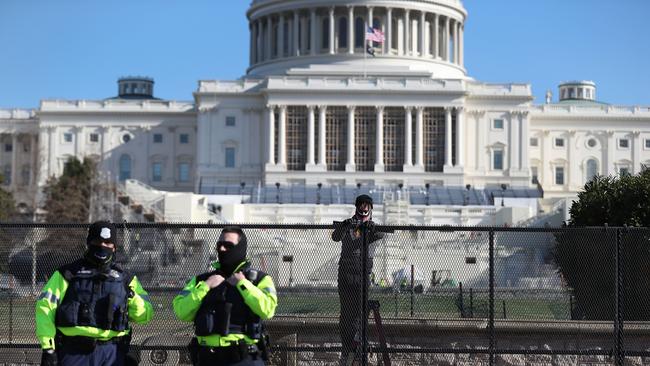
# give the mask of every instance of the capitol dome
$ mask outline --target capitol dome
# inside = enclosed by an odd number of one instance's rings
[[[467,13],[460,0],[253,0],[247,14],[250,32],[250,65],[247,71],[248,76],[259,77],[274,75],[319,74],[324,75],[357,75],[361,73],[379,76],[425,74],[433,78],[454,79],[466,79],[464,64],[464,25]],[[383,43],[372,42],[368,50],[365,39],[369,19],[372,19],[372,28],[382,32],[385,39]]]

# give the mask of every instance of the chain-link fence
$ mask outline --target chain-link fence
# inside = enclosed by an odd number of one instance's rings
[[[505,365],[606,363],[622,365],[624,360],[642,365],[650,355],[650,309],[645,298],[650,291],[650,244],[650,230],[626,228],[490,228],[387,226],[343,228],[343,241],[333,241],[334,225],[264,225],[242,225],[248,238],[248,256],[253,266],[271,276],[277,288],[278,304],[275,317],[266,323],[272,339],[271,365],[334,365],[345,364],[422,365],[501,364]],[[117,260],[139,279],[154,304],[155,316],[149,324],[134,326],[133,348],[143,364],[190,364],[186,346],[193,334],[193,325],[176,319],[171,305],[174,297],[189,279],[210,269],[210,263],[216,260],[215,244],[223,225],[193,224],[119,224]],[[38,344],[35,336],[34,303],[47,279],[59,266],[79,258],[85,250],[86,225],[0,224],[0,356],[0,362],[38,362]]]

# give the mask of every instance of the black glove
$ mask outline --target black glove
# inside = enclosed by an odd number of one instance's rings
[[[54,349],[44,349],[42,353],[41,365],[44,366],[57,366],[58,364],[58,358],[56,353]]]

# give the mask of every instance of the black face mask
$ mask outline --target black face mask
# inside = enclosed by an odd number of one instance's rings
[[[99,245],[89,245],[86,254],[86,259],[92,263],[96,265],[101,266],[111,263],[114,257],[113,249]]]
[[[246,236],[242,235],[238,244],[224,252],[217,249],[218,259],[220,264],[220,268],[224,275],[228,276],[232,275],[239,265],[246,260],[247,244]]]

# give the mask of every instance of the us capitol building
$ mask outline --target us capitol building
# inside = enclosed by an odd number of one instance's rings
[[[544,105],[534,105],[530,84],[488,84],[472,79],[464,66],[464,26],[468,15],[460,0],[254,0],[247,13],[250,33],[250,61],[245,76],[233,81],[200,80],[191,103],[157,99],[153,91],[154,80],[144,77],[127,77],[119,79],[117,96],[101,100],[43,100],[36,110],[0,110],[0,168],[6,184],[20,204],[32,208],[47,177],[61,174],[68,157],[92,157],[115,182],[133,178],[161,190],[207,194],[228,193],[228,187],[258,189],[258,193],[300,186],[308,190],[354,187],[389,189],[397,187],[419,192],[432,189],[466,190],[473,194],[464,202],[438,200],[427,195],[427,204],[494,204],[494,192],[522,192],[530,197],[572,197],[595,175],[635,174],[650,166],[650,107],[616,106],[598,101],[595,82],[575,81],[561,83],[556,98],[548,91]],[[372,43],[376,55],[366,55],[365,23],[385,33],[385,43]]]

